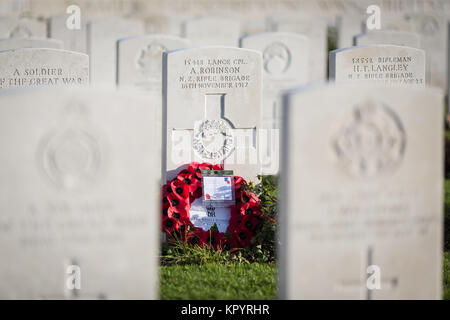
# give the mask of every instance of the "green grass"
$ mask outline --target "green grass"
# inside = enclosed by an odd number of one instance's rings
[[[276,278],[275,276],[276,268],[275,264],[267,263],[253,263],[249,264],[237,263],[230,264],[218,264],[196,265],[172,266],[164,266],[160,268],[161,276],[161,299],[165,300],[170,299],[215,299],[226,300],[233,299],[263,300],[276,298]]]

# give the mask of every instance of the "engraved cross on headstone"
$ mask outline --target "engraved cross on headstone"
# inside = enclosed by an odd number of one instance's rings
[[[367,280],[372,274],[367,273],[368,267],[374,265],[373,256],[374,252],[373,248],[369,246],[364,253],[365,258],[365,266],[361,272],[364,272],[364,276],[361,276],[359,280],[349,279],[342,279],[338,281],[337,287],[346,291],[358,291],[362,294],[365,293],[365,300],[373,300],[373,291],[378,289],[372,289],[368,288],[367,284]],[[398,277],[388,278],[383,278],[382,271],[381,269],[380,276],[380,290],[393,290],[397,287],[398,283]]]

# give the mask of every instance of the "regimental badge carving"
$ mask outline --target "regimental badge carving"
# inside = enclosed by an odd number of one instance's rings
[[[435,34],[439,31],[439,23],[435,17],[431,16],[427,16],[422,19],[420,29],[421,29],[421,33],[428,36],[431,36]]]
[[[32,36],[32,32],[26,27],[21,25],[17,25],[10,33],[10,38],[17,37],[30,37]]]
[[[207,212],[207,216],[210,217],[216,217],[215,211],[215,207],[210,204],[206,206]]]
[[[276,75],[286,72],[289,67],[291,63],[291,55],[290,51],[287,46],[279,42],[275,42],[266,47],[263,52],[263,56],[264,68],[267,73]]]
[[[343,168],[346,172],[355,177],[365,178],[378,176],[382,174],[393,172],[400,164],[405,152],[406,142],[406,134],[400,118],[396,114],[393,109],[380,102],[370,99],[356,106],[338,122],[331,136],[331,148],[338,165]]]
[[[155,74],[157,75],[161,74],[162,70],[162,64],[161,60],[163,51],[166,51],[167,49],[164,45],[154,42],[141,49],[137,57],[136,64],[136,68],[146,77],[150,77]]]
[[[82,189],[95,181],[100,170],[102,159],[101,148],[94,134],[88,131],[84,128],[70,127],[51,134],[43,139],[41,159],[44,170],[47,175],[57,186],[67,190]]]
[[[235,149],[235,143],[231,127],[226,120],[219,119],[213,120],[206,120],[195,126],[193,141],[193,149],[202,159],[219,160],[223,160]]]

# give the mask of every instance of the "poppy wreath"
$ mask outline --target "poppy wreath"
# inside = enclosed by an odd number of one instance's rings
[[[241,188],[246,182],[242,177],[234,176],[236,205],[231,206],[229,223],[226,232],[221,232],[214,226],[207,230],[194,226],[190,220],[190,212],[191,203],[197,199],[202,197],[202,179],[201,170],[223,170],[223,165],[213,165],[209,163],[201,163],[191,162],[187,169],[182,170],[173,180],[167,182],[162,189],[162,229],[170,239],[176,238],[193,245],[208,246],[216,250],[229,250],[233,248],[241,248],[254,246],[252,240],[262,220],[260,206],[260,201],[256,195]]]

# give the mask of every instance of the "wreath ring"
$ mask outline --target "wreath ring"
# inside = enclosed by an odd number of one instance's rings
[[[202,163],[192,162],[173,179],[165,184],[162,188],[162,230],[168,237],[168,239],[176,238],[193,245],[208,246],[216,250],[229,250],[233,248],[241,248],[254,246],[253,239],[262,220],[261,216],[260,201],[255,194],[247,191],[242,187],[247,183],[242,177],[234,176],[236,204],[230,207],[230,219],[226,232],[219,232],[216,225],[207,230],[194,226],[190,219],[190,212],[191,204],[197,199],[202,197],[202,179],[201,170],[223,170],[223,165],[213,165],[209,163]]]

